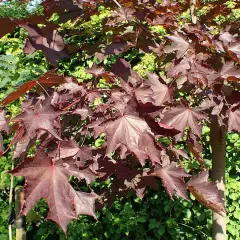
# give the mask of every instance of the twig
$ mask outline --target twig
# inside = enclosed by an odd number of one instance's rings
[[[114,3],[120,8],[122,8],[121,4],[116,0],[113,0]]]
[[[37,81],[36,81],[38,85],[42,88],[47,95],[49,98],[50,96],[47,92],[45,88]]]
[[[13,189],[14,177],[15,176],[11,175],[10,189],[9,198],[9,210],[11,214],[12,211],[13,195]],[[12,226],[10,222],[8,226],[9,240],[10,240],[14,239],[12,237]],[[12,161],[12,165],[11,169],[13,170],[14,169],[14,165]]]
[[[10,148],[10,146],[0,155],[2,156],[8,152]]]
[[[170,88],[172,85],[176,80],[177,79],[173,79],[170,83],[169,86]]]
[[[75,101],[63,109],[63,111],[67,110],[69,108],[82,100],[80,97],[79,99]]]
[[[87,127],[85,136],[84,137],[83,141],[81,145],[81,147],[82,147],[86,139],[88,131],[88,127]]]
[[[208,237],[210,237],[208,235],[201,231],[192,227],[185,224],[180,223],[178,224],[189,228],[202,234]]]
[[[191,3],[190,7],[192,22],[194,24],[198,23],[197,22],[196,9],[196,4],[197,0],[190,0],[190,5]]]

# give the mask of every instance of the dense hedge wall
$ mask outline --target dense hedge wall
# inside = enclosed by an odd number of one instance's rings
[[[104,207],[98,211],[98,222],[89,217],[81,217],[81,221],[73,221],[68,232],[68,240],[82,239],[95,240],[107,239],[116,240],[166,239],[187,240],[210,239],[211,231],[211,212],[196,202],[191,195],[192,201],[176,200],[172,202],[164,191],[149,190],[143,200],[130,193],[128,197],[115,199],[110,207]],[[24,37],[26,33],[22,30],[17,29],[14,33],[0,39],[0,98],[2,98],[20,84],[31,79],[35,79],[50,68],[50,67],[40,51],[30,55],[25,55],[22,51]],[[227,153],[226,157],[227,169],[226,185],[227,189],[228,238],[233,240],[240,239],[240,185],[239,181],[240,175],[240,134],[233,133],[227,136]],[[28,239],[40,240],[47,239],[66,239],[63,233],[55,223],[43,220],[48,210],[45,201],[40,201],[35,208],[27,217],[27,223]],[[0,240],[8,239],[7,232],[7,221],[9,212],[8,205],[8,195],[10,183],[10,177],[6,172],[11,169],[11,151],[6,156],[2,157],[0,161]],[[87,74],[85,69],[91,66],[96,59],[92,58],[85,59],[78,52],[72,59],[60,64],[59,71],[68,75],[76,77],[80,81],[91,79],[91,75]],[[122,56],[118,56],[130,61],[134,69],[144,76],[148,72],[159,71],[157,57],[151,54],[144,54],[131,50]],[[96,40],[96,35],[101,29],[101,20],[109,16],[109,10],[102,8],[100,15],[92,17],[91,21],[82,25],[83,32],[89,38],[89,42],[93,44]],[[233,9],[229,19],[224,19],[219,16],[215,21],[231,21],[240,19],[240,10],[234,8],[235,1],[225,1]],[[8,114],[14,116],[19,112],[19,104],[22,100],[8,106]],[[204,147],[204,158],[211,166],[211,150],[208,143]],[[16,4],[16,12],[21,13],[18,17],[23,17],[28,14],[23,7]],[[191,163],[196,169],[200,166],[191,155],[192,161],[182,163],[187,169]],[[0,6],[0,16],[9,15],[11,11],[6,7]],[[166,33],[164,28],[156,27],[151,30],[159,33],[159,37],[163,37]],[[203,134],[209,144],[209,129],[204,127]],[[74,27],[69,23],[62,25],[61,32]],[[116,60],[115,55],[104,63],[106,67]],[[184,16],[180,16],[181,21],[188,19],[190,15],[187,11]],[[23,182],[23,178],[15,178],[15,186]],[[77,37],[65,40],[69,42],[82,40]],[[204,14],[208,7],[201,9],[197,14]],[[101,189],[101,184],[95,183],[95,188]],[[214,3],[206,1],[206,7]],[[57,16],[53,16],[53,21],[57,21]],[[110,180],[103,185],[111,185]],[[96,144],[101,144],[100,138]],[[6,146],[10,139],[6,139]],[[41,13],[41,9],[35,9]],[[180,148],[186,147],[180,144]]]

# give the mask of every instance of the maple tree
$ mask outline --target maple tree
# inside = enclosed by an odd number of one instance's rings
[[[224,195],[219,190],[214,180],[225,181],[217,176],[213,181],[209,180],[208,170],[201,155],[202,147],[201,131],[203,123],[211,126],[211,131],[217,134],[212,135],[213,153],[217,151],[218,137],[224,147],[224,128],[228,131],[239,131],[240,103],[238,82],[240,75],[240,43],[238,25],[221,26],[217,34],[213,33],[214,26],[213,15],[209,14],[195,24],[189,23],[182,24],[178,19],[178,15],[190,7],[189,2],[178,3],[173,1],[131,0],[107,1],[80,0],[74,3],[70,0],[59,1],[45,0],[42,4],[45,16],[32,16],[27,19],[19,20],[10,19],[7,23],[5,18],[0,19],[0,23],[5,27],[0,29],[0,37],[13,31],[16,26],[24,28],[28,33],[23,51],[28,55],[40,49],[52,66],[51,70],[39,78],[23,84],[1,102],[5,106],[30,91],[22,105],[22,112],[14,119],[6,119],[4,109],[0,113],[0,132],[16,132],[10,145],[13,149],[13,158],[17,158],[20,163],[10,172],[15,176],[25,176],[25,201],[22,206],[21,214],[27,214],[40,198],[45,198],[49,206],[48,218],[56,222],[66,233],[69,220],[76,219],[79,214],[85,214],[95,217],[95,200],[103,202],[112,195],[122,194],[131,189],[142,199],[147,186],[156,187],[156,179],[161,179],[162,184],[172,199],[174,196],[188,199],[188,192],[192,193],[200,203],[225,217]],[[93,44],[83,41],[77,46],[63,42],[68,37],[84,34],[80,29],[74,27],[66,30],[59,30],[68,20],[84,22],[97,13],[99,4],[111,9],[111,16],[105,20],[102,31],[109,34]],[[59,74],[59,62],[68,60],[77,51],[90,58],[95,56],[96,62],[87,72],[93,75],[92,81],[78,82],[75,78]],[[136,49],[140,52],[152,53],[157,56],[160,71],[156,73],[148,73],[146,78],[134,71],[130,63],[124,59],[124,54],[131,49]],[[103,180],[114,175],[111,192],[100,193],[76,191],[69,182],[70,176],[75,177],[89,186],[96,179]],[[187,156],[186,152],[178,148],[176,143],[181,140],[186,143],[189,150],[201,165],[201,172],[197,172],[193,169],[187,173],[181,165],[181,159]],[[168,34],[164,39],[151,30],[151,26],[164,26]],[[117,56],[117,60],[108,68],[104,67],[104,60],[113,55]],[[219,11],[219,7],[227,16],[228,10],[220,0],[219,5],[210,11]],[[102,135],[105,140],[103,145],[97,147],[92,143]],[[36,148],[35,157],[29,157],[27,153],[32,147]],[[102,88],[97,85],[103,78],[109,88]],[[51,19],[54,12],[58,14],[58,21],[53,23]],[[4,152],[1,134],[0,136],[0,154]],[[170,143],[166,145],[160,140],[166,136]],[[100,104],[95,102],[101,98]],[[224,158],[224,153],[219,158]]]

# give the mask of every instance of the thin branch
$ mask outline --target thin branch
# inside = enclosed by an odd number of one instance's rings
[[[2,156],[7,153],[10,149],[10,146],[8,146],[8,148],[0,155]]]
[[[64,111],[71,107],[82,100],[80,97],[79,99],[75,101],[63,109],[63,111]]]
[[[208,237],[210,237],[208,235],[201,231],[192,227],[182,223],[180,223],[178,224],[189,228],[202,234]]]
[[[36,81],[38,85],[42,88],[47,95],[49,98],[50,96],[47,92],[45,88],[37,81]]]
[[[113,0],[114,3],[120,8],[122,8],[121,4],[116,0]]]
[[[81,148],[83,146],[87,136],[88,130],[88,126],[86,129],[86,133],[84,137],[83,141],[81,145]]]
[[[10,213],[12,212],[13,196],[13,189],[14,181],[14,177],[15,176],[11,175],[10,189],[9,198],[9,209]],[[10,222],[8,226],[9,240],[10,240],[14,239],[12,237],[12,226]],[[14,165],[12,161],[12,165],[11,169],[13,170],[14,169]]]
[[[174,79],[170,82],[169,87],[173,86],[172,85],[176,80],[176,78]]]
[[[190,7],[192,22],[194,24],[198,23],[197,22],[196,9],[196,4],[197,0],[191,0],[190,3],[191,4]]]

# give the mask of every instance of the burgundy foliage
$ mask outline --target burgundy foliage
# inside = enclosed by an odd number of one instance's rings
[[[163,186],[171,197],[181,197],[188,200],[189,190],[201,204],[219,213],[225,212],[224,207],[218,195],[216,184],[208,180],[208,173],[202,156],[201,135],[203,121],[208,124],[212,114],[218,115],[220,123],[226,125],[229,131],[240,131],[240,114],[239,81],[240,41],[239,32],[236,26],[228,26],[217,35],[211,35],[211,15],[201,23],[202,19],[195,25],[187,23],[183,25],[178,24],[177,15],[189,8],[189,3],[184,4],[165,0],[161,4],[154,0],[119,0],[120,8],[112,1],[79,0],[75,5],[71,0],[63,1],[45,0],[42,4],[44,8],[44,17],[34,16],[28,19],[19,21],[0,19],[1,26],[0,35],[12,32],[15,26],[23,27],[28,33],[24,50],[27,55],[40,49],[53,67],[76,51],[84,52],[88,57],[96,56],[100,63],[111,54],[121,55],[111,69],[105,70],[103,63],[93,65],[87,72],[93,74],[93,81],[78,83],[76,79],[57,74],[56,70],[51,70],[36,80],[29,81],[21,86],[1,102],[5,106],[32,90],[36,90],[34,94],[29,94],[22,107],[22,112],[13,119],[6,119],[4,110],[0,110],[0,133],[9,134],[9,121],[11,130],[15,134],[11,144],[15,147],[13,157],[22,161],[11,171],[12,175],[25,177],[25,199],[21,213],[26,215],[40,198],[45,198],[49,206],[48,218],[56,222],[66,233],[69,220],[77,218],[79,214],[86,214],[95,217],[95,200],[103,201],[104,196],[120,195],[131,189],[142,199],[147,186],[157,188],[157,179],[161,180]],[[54,12],[58,13],[60,22],[86,20],[92,15],[98,13],[98,4],[103,5],[112,9],[112,16],[108,18],[103,27],[102,32],[113,31],[110,41],[96,43],[90,46],[86,42],[79,46],[69,46],[64,43],[64,38],[75,34],[82,35],[76,30],[63,33],[58,32],[58,24],[47,21]],[[131,68],[131,64],[124,59],[124,53],[133,48],[141,52],[154,53],[163,73],[148,73],[146,80]],[[100,193],[76,191],[68,181],[72,175],[90,187],[91,182],[113,176],[112,189],[100,195]],[[202,172],[196,174],[194,170],[187,173],[179,164],[179,159],[190,157],[187,153],[175,147],[178,140],[186,142],[189,150],[201,165]],[[168,34],[163,40],[155,33],[150,31],[149,25],[164,26]],[[101,78],[112,86],[108,89],[102,89],[96,86]],[[100,147],[95,147],[94,142],[99,137],[104,138],[106,142]],[[34,158],[29,158],[27,152],[33,146],[37,148]],[[161,137],[168,137],[172,142],[168,145],[160,143]],[[92,104],[96,98],[103,98],[103,103],[96,105]],[[4,151],[1,134],[0,136],[0,154]],[[46,24],[42,29],[36,24]]]

